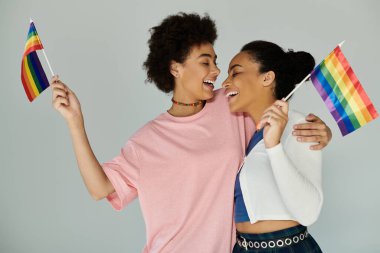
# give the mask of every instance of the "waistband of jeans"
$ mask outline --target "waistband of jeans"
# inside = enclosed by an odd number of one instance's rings
[[[284,237],[289,237],[293,236],[297,234],[304,233],[307,229],[308,228],[302,225],[298,225],[293,227],[292,227],[272,232],[257,234],[241,233],[237,231],[237,236],[248,239],[249,240],[256,240],[254,241],[267,240],[276,239]]]
[[[253,234],[237,233],[237,245],[241,248],[245,249],[247,251],[254,249],[260,250],[280,248],[289,246],[297,244],[308,238],[309,234],[306,227],[302,226],[303,225],[299,225],[294,227],[281,230],[273,232],[260,234]]]

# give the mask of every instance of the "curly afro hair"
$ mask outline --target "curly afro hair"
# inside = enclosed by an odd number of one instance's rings
[[[149,53],[147,58],[143,65],[145,70],[147,71],[147,81],[152,82],[162,91],[166,93],[173,91],[174,87],[174,79],[170,72],[170,64],[172,60],[183,64],[193,46],[209,43],[213,45],[217,37],[217,32],[215,23],[206,13],[203,18],[199,15],[194,13],[189,14],[181,12],[175,15],[168,16],[157,26],[150,29],[151,36],[148,42],[149,48]]]

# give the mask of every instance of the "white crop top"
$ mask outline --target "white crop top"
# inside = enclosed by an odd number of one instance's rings
[[[294,124],[305,122],[303,114],[293,111],[289,111],[288,122],[281,139],[280,144],[268,149],[265,148],[264,140],[262,140],[254,147],[246,158],[240,173],[240,183],[243,197],[251,224],[261,220],[294,220],[305,226],[312,224],[317,220],[323,203],[323,198],[321,176],[322,155],[321,151],[310,150],[310,143],[304,143],[298,142],[292,134],[292,129]]]

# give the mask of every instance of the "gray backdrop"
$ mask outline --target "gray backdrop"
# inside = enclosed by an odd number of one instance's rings
[[[57,252],[140,252],[145,240],[144,224],[137,200],[121,212],[114,212],[106,201],[93,201],[89,196],[77,168],[68,131],[64,121],[51,105],[51,91],[47,90],[31,104],[27,100],[20,79],[20,65],[29,24],[29,17],[33,17],[53,69],[79,96],[85,117],[88,134],[95,153],[100,161],[106,161],[116,155],[129,136],[146,122],[170,107],[170,95],[161,94],[153,85],[143,83],[146,76],[141,66],[147,54],[148,29],[156,25],[166,16],[180,11],[204,13],[208,12],[216,21],[220,35],[215,46],[222,72],[217,87],[225,77],[229,61],[245,42],[258,39],[273,41],[286,48],[310,51],[319,62],[342,40],[347,40],[342,49],[376,107],[380,110],[380,90],[378,80],[380,2],[375,0],[359,1],[304,0],[294,1],[150,1],[52,1],[44,0],[22,1],[0,0],[0,83],[1,87],[0,112],[0,154],[1,158],[0,191],[0,252]],[[315,89],[308,83],[296,93],[291,106],[305,113],[314,112],[323,118],[333,130],[333,140],[324,153],[323,181],[325,196],[324,207],[319,220],[309,228],[325,252],[380,252],[380,241],[377,234],[380,205],[378,198],[380,171],[377,163],[380,120],[375,121],[344,138]]]

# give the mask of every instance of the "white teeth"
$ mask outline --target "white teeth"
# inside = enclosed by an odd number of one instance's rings
[[[214,81],[208,80],[203,81],[206,83],[213,84],[214,84]]]
[[[240,94],[236,91],[232,91],[228,93],[227,92],[226,97],[234,96],[238,94]]]

